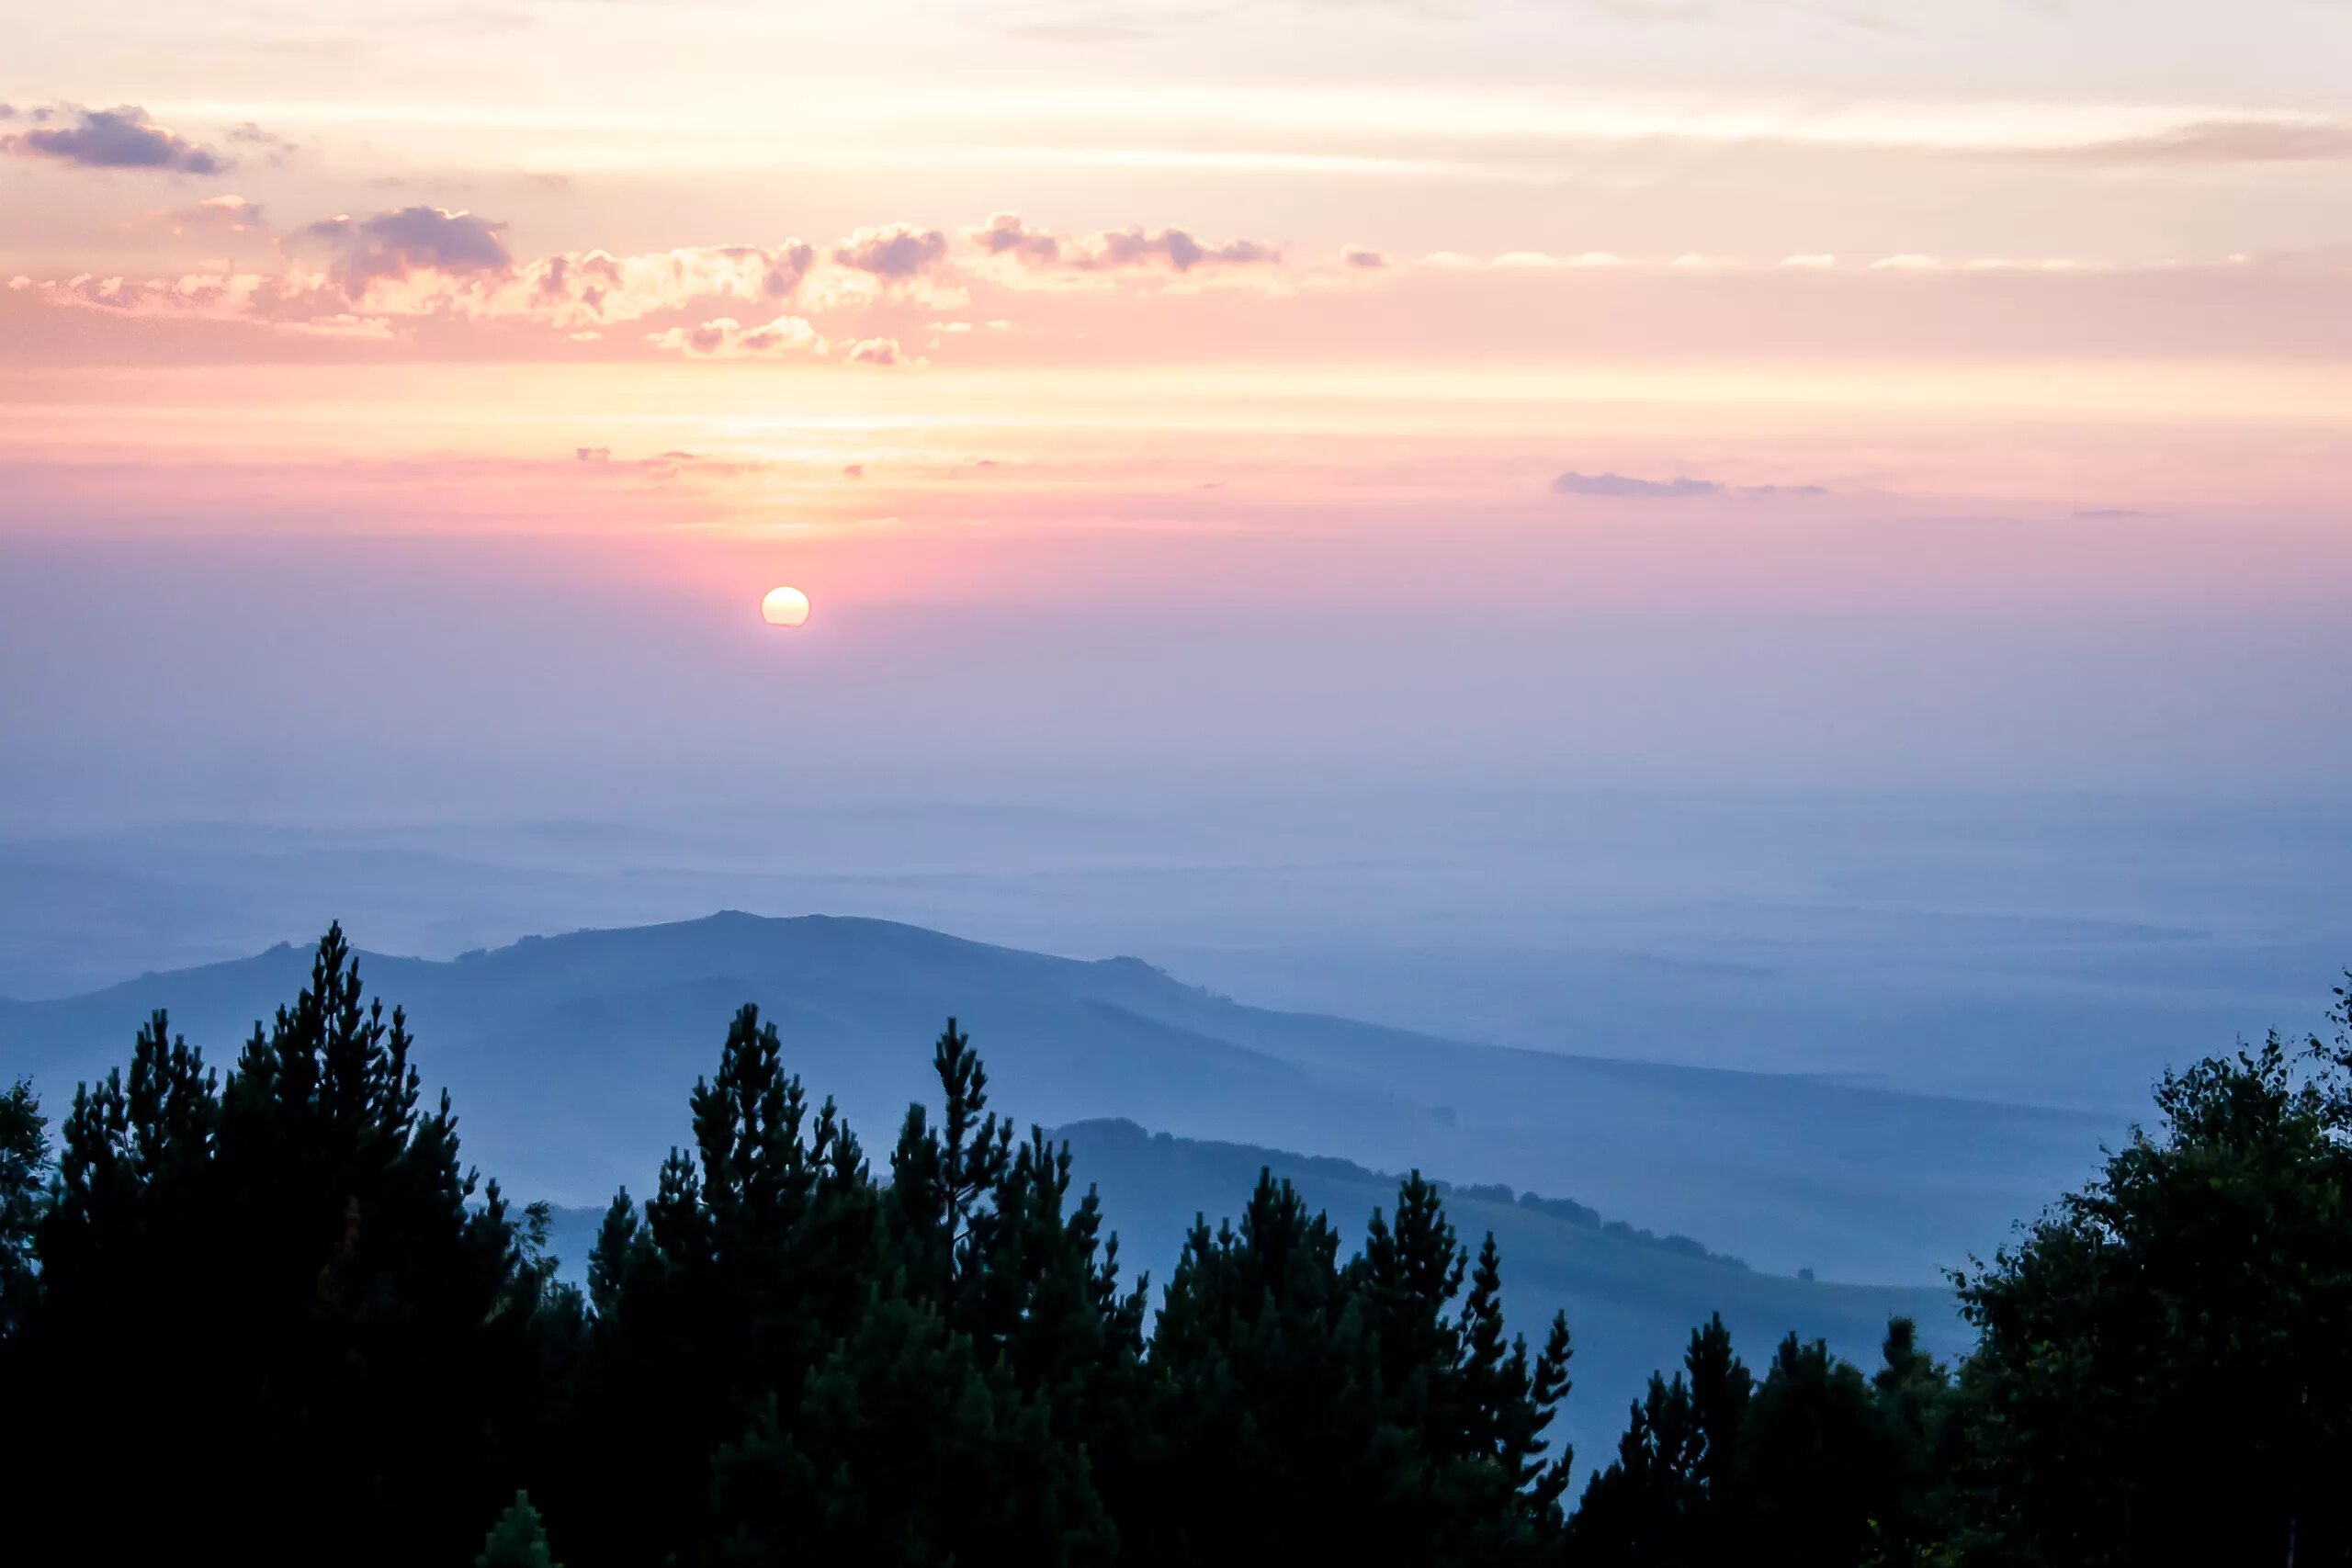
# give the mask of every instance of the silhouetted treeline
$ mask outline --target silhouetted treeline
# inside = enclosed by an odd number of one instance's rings
[[[1656,1378],[1570,1510],[1571,1456],[1551,1431],[1569,1382],[1569,1325],[1556,1317],[1532,1340],[1506,1330],[1498,1249],[1456,1236],[1436,1184],[1410,1176],[1353,1256],[1289,1186],[1262,1176],[1233,1222],[1197,1225],[1163,1289],[1129,1281],[1066,1152],[990,1110],[981,1062],[952,1021],[934,1047],[940,1102],[912,1109],[878,1159],[786,1068],[777,1032],[744,1008],[691,1100],[694,1146],[672,1152],[645,1199],[616,1198],[577,1289],[556,1280],[542,1209],[517,1210],[461,1164],[452,1108],[424,1101],[402,1017],[367,1003],[339,929],[322,942],[309,986],[220,1073],[153,1018],[123,1070],[78,1090],[53,1132],[26,1085],[0,1100],[0,1460],[12,1562],[428,1564],[2114,1564],[2352,1562],[2341,1487],[2352,1452],[2352,1041],[2265,1043],[2164,1078],[2160,1119],[1992,1260],[1953,1277],[1978,1347],[1954,1368],[1935,1362],[1900,1318],[1869,1372],[1791,1337],[1751,1369],[1718,1319],[1694,1330],[1682,1368]]]

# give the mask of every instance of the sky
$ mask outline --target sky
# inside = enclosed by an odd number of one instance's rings
[[[1221,4],[468,0],[382,17],[314,6],[0,5],[0,828],[177,818],[678,811],[723,796],[1125,801],[1219,791],[1623,785],[2330,795],[2352,785],[2346,473],[2352,472],[2352,4],[2249,0],[2222,18],[2189,0],[1284,0]],[[780,582],[810,595],[806,627],[764,626],[758,602]]]

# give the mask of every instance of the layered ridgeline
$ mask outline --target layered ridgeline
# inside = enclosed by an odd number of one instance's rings
[[[1205,993],[1133,958],[1082,962],[985,945],[888,921],[725,914],[696,921],[536,939],[447,963],[368,955],[370,983],[401,1000],[466,1115],[468,1149],[519,1192],[589,1206],[649,1168],[687,1132],[675,1088],[707,1067],[712,1025],[748,999],[778,1024],[794,1065],[863,1126],[887,1126],[927,1090],[924,1043],[954,1014],[983,1046],[1004,1101],[1046,1126],[1118,1117],[1181,1137],[1227,1141],[1571,1198],[1642,1228],[1696,1236],[1772,1274],[1810,1269],[1825,1279],[1926,1285],[1954,1259],[1997,1246],[2014,1220],[2088,1172],[2098,1143],[2121,1129],[2070,1111],[1894,1093],[1812,1079],[1494,1048],[1337,1018],[1266,1010]],[[244,960],[149,976],[75,998],[0,1004],[0,1067],[62,1087],[113,1063],[151,1010],[166,1006],[194,1043],[227,1050],[307,977],[311,950],[286,946]]]

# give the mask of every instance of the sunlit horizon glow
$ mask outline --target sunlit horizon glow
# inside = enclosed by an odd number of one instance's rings
[[[2341,477],[2352,468],[2352,134],[2334,63],[2352,55],[2352,9],[2272,0],[2227,30],[2188,2],[1802,6],[1491,1],[1444,8],[888,1],[855,10],[499,0],[446,26],[390,28],[323,10],[207,16],[135,0],[124,10],[43,17],[0,64],[0,564],[102,585],[159,552],[202,552],[226,615],[242,571],[291,559],[332,580],[373,550],[420,551],[416,591],[439,604],[483,561],[586,603],[639,649],[674,644],[677,626],[738,626],[787,559],[869,628],[944,615],[1027,682],[1046,660],[1193,672],[1172,701],[1232,704],[1231,747],[1285,716],[1309,732],[1354,723],[1329,696],[1283,707],[1283,666],[1344,645],[1381,594],[1428,593],[1433,615],[1527,626],[1468,662],[1420,649],[1462,730],[1420,761],[1746,776],[1780,768],[1734,725],[1699,758],[1668,716],[1736,698],[1753,650],[1797,623],[1838,644],[1817,711],[1785,711],[1789,763],[1942,777],[1924,702],[1887,708],[1888,746],[1835,710],[1880,679],[1877,639],[1957,616],[1987,629],[1932,680],[1983,682],[1963,728],[2016,724],[2014,744],[1959,759],[1981,780],[2206,775],[2222,769],[2119,664],[2076,694],[2138,716],[2128,742],[2041,709],[2050,639],[2089,626],[2128,642],[2165,617],[2244,676],[2228,720],[2311,776],[2352,783],[2352,753],[2298,727],[2250,652],[2256,626],[2340,661],[2352,561]],[[950,705],[979,746],[1069,757],[1087,735],[993,686]],[[1589,662],[1577,616],[1654,617],[1724,663]],[[1542,700],[1653,715],[1594,743],[1526,739],[1529,671],[1551,671]],[[912,714],[911,670],[866,649],[827,689],[844,713]],[[564,633],[499,631],[482,657],[551,658],[543,725],[588,708]],[[96,693],[1,685],[0,718],[46,757],[71,750],[56,705],[96,696]],[[50,667],[62,609],[12,603],[11,671]],[[693,605],[658,618],[636,585]]]

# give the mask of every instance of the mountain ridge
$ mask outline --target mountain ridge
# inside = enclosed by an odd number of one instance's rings
[[[783,1026],[788,1055],[818,1097],[834,1095],[870,1141],[928,1091],[929,1043],[948,1016],[959,1018],[988,1060],[999,1108],[1045,1126],[1120,1116],[1174,1134],[1342,1157],[1374,1168],[1444,1170],[1464,1182],[1564,1192],[1644,1227],[1694,1235],[1784,1271],[1807,1264],[1858,1279],[1917,1280],[2001,1238],[2010,1222],[2076,1179],[2107,1127],[2079,1114],[1764,1074],[1468,1043],[1330,1015],[1260,1010],[1190,985],[1139,958],[1079,959],[980,942],[900,922],[838,916],[762,917],[729,910],[686,922],[580,930],[441,961],[368,953],[360,960],[369,991],[406,1009],[425,1080],[454,1094],[470,1156],[517,1190],[589,1204],[645,1176],[684,1132],[685,1090],[709,1066],[734,1007],[752,1000]],[[217,1062],[307,979],[309,948],[284,942],[243,959],[141,976],[85,995],[0,1007],[0,1073],[28,1072],[51,1094],[126,1058],[132,1034],[156,1006]]]

